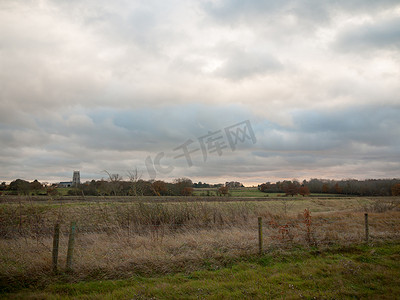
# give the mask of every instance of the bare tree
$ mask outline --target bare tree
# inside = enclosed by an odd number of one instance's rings
[[[138,182],[141,178],[142,177],[142,173],[139,174],[137,167],[135,167],[135,169],[131,171],[127,171],[127,173],[129,180],[131,184],[131,192],[132,192],[134,196],[138,196]]]
[[[106,170],[103,171],[108,175],[110,181],[111,187],[111,195],[112,193],[115,197],[118,194],[121,189],[121,181],[124,179],[118,174],[112,174],[110,173]]]

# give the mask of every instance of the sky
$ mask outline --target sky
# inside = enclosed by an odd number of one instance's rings
[[[398,0],[347,0],[327,1],[315,0],[249,1],[229,0],[168,0],[124,1],[88,0],[30,1],[2,0],[0,4],[0,181],[9,182],[18,178],[51,182],[71,180],[73,170],[80,170],[82,181],[105,178],[110,174],[119,174],[126,180],[130,171],[137,170],[140,178],[171,181],[175,178],[187,177],[195,181],[215,183],[235,180],[250,185],[286,179],[330,178],[335,179],[400,178],[400,4]]]

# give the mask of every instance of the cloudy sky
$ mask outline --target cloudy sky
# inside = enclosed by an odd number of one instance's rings
[[[250,184],[283,179],[336,178],[400,178],[400,4],[398,0],[279,1],[199,0],[191,1],[175,0],[117,1],[95,0],[24,1],[2,0],[0,8],[0,181],[9,181],[19,178],[54,182],[71,179],[73,170],[80,170],[82,180],[107,178],[105,171],[118,173],[127,179],[126,172],[137,168],[143,179],[156,178],[168,180],[179,177],[214,183],[235,180]]]

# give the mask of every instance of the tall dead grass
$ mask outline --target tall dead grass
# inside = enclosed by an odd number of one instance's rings
[[[267,206],[256,203],[125,203],[113,204],[87,203],[80,205],[36,205],[29,203],[1,206],[0,213],[0,287],[5,289],[24,284],[37,284],[53,278],[51,272],[52,235],[55,222],[61,223],[61,234],[59,260],[60,270],[64,271],[66,255],[69,222],[76,221],[78,230],[73,265],[73,280],[127,277],[134,274],[161,274],[180,271],[190,271],[202,268],[217,268],[242,256],[257,254],[257,217],[262,215],[264,224],[264,245],[266,249],[280,247],[290,247],[294,245],[317,246],[361,242],[364,237],[364,212],[356,211],[321,213],[311,213],[311,223],[306,225],[302,209],[296,214],[276,214]],[[390,211],[385,213],[370,213],[370,228],[371,240],[399,238],[400,226],[400,211]]]

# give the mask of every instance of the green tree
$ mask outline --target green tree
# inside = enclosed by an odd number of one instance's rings
[[[36,193],[41,190],[43,189],[43,185],[36,179],[29,184],[30,190],[34,191]]]
[[[23,194],[26,195],[28,194],[30,190],[30,186],[29,182],[21,179],[16,179],[16,180],[11,182],[9,188],[11,189],[9,190],[15,191],[19,194]]]

